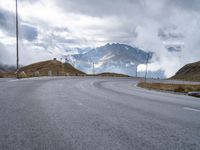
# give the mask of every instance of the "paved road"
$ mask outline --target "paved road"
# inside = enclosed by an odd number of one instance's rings
[[[134,86],[138,81],[130,78],[107,78],[85,77],[80,78],[76,77],[70,77],[66,78],[45,78],[21,80],[8,79],[0,80],[0,150],[176,150],[200,150],[200,99],[195,98],[182,95],[177,95],[146,90],[138,88]]]

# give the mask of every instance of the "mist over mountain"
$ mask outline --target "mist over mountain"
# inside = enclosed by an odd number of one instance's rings
[[[157,57],[155,53],[136,47],[128,46],[130,45],[116,43],[110,44],[109,43],[105,45],[95,48],[81,48],[65,49],[66,52],[62,54],[61,58],[65,58],[66,62],[71,64],[76,68],[82,71],[87,73],[92,74],[93,72],[97,74],[102,73],[109,72],[114,73],[125,74],[131,76],[135,76],[144,77],[145,75],[145,65],[147,61],[147,58],[149,64],[157,62]],[[164,70],[158,69],[153,71],[149,69],[148,72],[147,77],[152,78],[165,78],[165,74]],[[14,71],[16,67],[5,65],[0,65],[0,72],[5,72]],[[143,66],[143,69],[141,70],[141,66]]]
[[[92,49],[88,52],[81,54],[69,55],[65,56],[67,62],[71,63],[72,64],[77,68],[87,73],[93,73],[93,64],[94,66],[94,72],[97,73],[110,72],[126,74],[132,76],[136,76],[136,74],[137,66],[141,64],[146,64],[148,58],[151,63],[153,60],[154,53],[150,52],[151,51],[147,52],[139,48],[130,46],[129,45],[116,43],[110,44],[106,44],[106,45]],[[159,77],[163,78],[165,73],[159,70],[159,74],[156,70],[155,72],[151,72],[149,77]],[[140,76],[144,76],[144,72],[138,72],[139,77]]]
[[[136,45],[146,50],[150,50],[159,57],[159,62],[149,65],[149,71],[164,70],[166,77],[170,77],[175,74],[178,69],[188,63],[198,61],[200,54],[200,32],[199,28],[200,20],[200,5],[199,0],[152,0],[122,0],[72,0],[21,0],[18,5],[19,9],[19,14],[20,60],[20,65],[26,65],[45,60],[50,60],[54,58],[61,60],[63,55],[73,55],[86,53],[91,50],[85,47],[97,47],[109,43],[117,42],[132,45]],[[15,37],[16,33],[15,29],[15,1],[11,0],[0,0],[0,63],[15,65],[16,61],[14,57],[16,49]],[[117,69],[121,72],[121,68],[114,67],[113,71]],[[85,66],[79,66],[86,70],[87,64]]]
[[[80,54],[84,54],[92,50],[92,48],[88,47],[86,48],[65,48],[65,55],[73,55]]]
[[[11,65],[0,64],[0,72],[9,72],[17,70],[16,69],[16,67]]]

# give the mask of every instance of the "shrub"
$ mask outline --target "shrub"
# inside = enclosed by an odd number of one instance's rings
[[[174,92],[185,92],[185,90],[180,84],[178,87],[174,89]]]

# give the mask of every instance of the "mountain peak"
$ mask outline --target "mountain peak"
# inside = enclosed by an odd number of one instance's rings
[[[146,63],[146,60],[149,53],[144,51],[143,50],[136,47],[133,47],[129,45],[117,43],[107,43],[106,45],[98,47],[86,53],[82,54],[72,55],[70,59],[72,63],[75,63],[76,68],[88,73],[91,73],[93,67],[91,63],[95,63],[95,67],[96,73],[108,72],[112,72],[126,74],[134,76],[136,73],[136,69],[137,65]],[[153,53],[151,53],[150,58],[152,58]]]

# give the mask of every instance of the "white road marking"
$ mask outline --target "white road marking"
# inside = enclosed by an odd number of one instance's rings
[[[83,107],[87,109],[89,108],[84,104],[79,101],[80,100],[75,99],[71,100],[76,103],[78,106]]]
[[[7,82],[15,82],[20,80],[18,79],[14,79],[16,80],[10,80]]]
[[[13,82],[22,81],[33,80],[37,80],[50,79],[54,79],[59,78],[57,79],[61,78],[65,78],[63,77],[31,77],[33,78],[29,78],[17,79],[7,81],[9,82]]]
[[[37,80],[33,78],[26,78],[24,79],[20,79],[10,80],[7,82],[13,82],[22,81],[33,80]]]
[[[199,112],[200,112],[200,110],[198,109],[187,107],[183,107],[183,109],[192,111]]]

